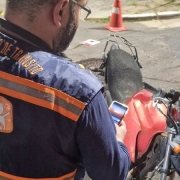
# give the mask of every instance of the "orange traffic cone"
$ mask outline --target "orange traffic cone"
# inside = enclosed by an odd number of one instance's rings
[[[111,31],[115,32],[128,30],[127,28],[123,26],[122,11],[121,4],[121,0],[114,0],[114,5],[112,14],[110,20],[110,24],[104,27],[105,28]]]

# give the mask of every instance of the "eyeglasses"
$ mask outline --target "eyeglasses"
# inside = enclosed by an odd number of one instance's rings
[[[87,18],[91,13],[91,9],[89,7],[85,6],[84,6],[80,4],[74,0],[71,0],[72,2],[76,4],[82,9],[87,12],[85,13],[81,13],[81,17],[83,20],[87,19]]]

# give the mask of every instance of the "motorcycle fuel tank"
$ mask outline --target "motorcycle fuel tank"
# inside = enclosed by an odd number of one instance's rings
[[[143,89],[138,92],[133,96],[125,103],[129,106],[129,111],[128,113],[124,118],[127,128],[127,133],[124,142],[128,149],[130,156],[132,162],[135,162],[136,158],[140,158],[148,149],[151,142],[154,136],[159,133],[164,132],[166,125],[166,120],[165,116],[160,113],[152,104],[153,104],[152,98],[153,94],[147,90]],[[158,104],[158,106],[163,112],[165,115],[167,112],[166,107],[162,104]]]

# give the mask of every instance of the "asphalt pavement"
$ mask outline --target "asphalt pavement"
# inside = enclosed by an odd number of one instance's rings
[[[66,52],[67,55],[75,61],[95,59],[93,58],[101,59],[102,55],[107,39],[110,34],[124,37],[136,47],[138,52],[139,60],[143,67],[142,72],[144,80],[145,81],[155,86],[168,90],[172,88],[180,91],[180,82],[179,78],[180,72],[178,67],[180,66],[180,18],[179,12],[180,12],[179,0],[175,4],[171,3],[167,4],[162,0],[161,6],[158,0],[152,1],[134,1],[140,3],[135,6],[132,6],[132,1],[122,1],[122,14],[118,17],[122,17],[122,26],[124,26],[128,29],[127,31],[111,32],[103,27],[110,24],[110,21],[106,23],[93,23],[88,20],[79,22],[80,24],[74,39]],[[107,18],[112,16],[113,1],[109,2],[96,1],[90,0],[89,5],[92,9],[92,16],[89,18]],[[98,41],[100,43],[90,46],[84,45],[81,43],[88,40]],[[129,21],[129,18],[133,19],[133,21]],[[106,12],[106,15],[103,13]]]
[[[124,37],[136,46],[138,52],[139,60],[143,67],[142,70],[144,80],[152,84],[157,87],[159,86],[167,90],[174,88],[180,91],[180,82],[179,78],[180,72],[178,67],[180,66],[180,55],[179,51],[180,47],[180,17],[175,17],[177,18],[167,19],[153,20],[133,22],[124,22],[123,25],[129,29],[126,31],[118,32],[114,33],[107,30],[103,27],[108,24],[93,23],[86,21],[81,21],[75,37],[70,46],[66,52],[67,55],[75,61],[84,60],[89,60],[95,58],[100,59],[106,43],[107,39],[110,34],[116,35]],[[84,45],[80,43],[90,39],[100,42],[98,44],[90,46]]]

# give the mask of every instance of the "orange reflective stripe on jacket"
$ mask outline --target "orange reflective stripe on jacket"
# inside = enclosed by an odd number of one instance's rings
[[[46,180],[44,179],[51,180],[56,180],[54,179],[59,180],[74,180],[74,175],[75,177],[76,170],[72,172],[63,176],[55,178],[28,178],[20,177],[8,174],[1,171],[0,172],[0,180]]]
[[[58,90],[38,83],[16,76],[8,74],[9,73],[0,72],[0,93],[19,99],[39,106],[53,110],[72,120],[77,121],[82,112],[85,107],[84,103],[66,94]]]

